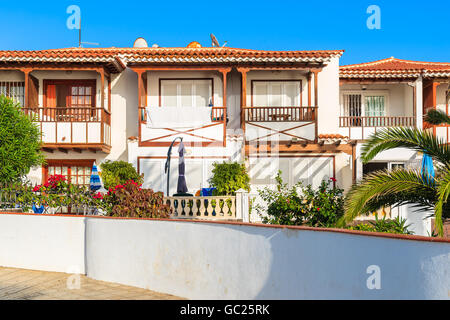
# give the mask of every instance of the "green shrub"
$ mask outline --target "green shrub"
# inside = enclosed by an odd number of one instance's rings
[[[164,196],[162,192],[154,192],[150,189],[142,189],[137,182],[131,180],[123,184],[118,185],[108,191],[107,195],[103,196],[100,204],[107,213],[108,215],[116,217],[134,217],[157,218],[168,218],[170,215],[170,207],[164,203]]]
[[[219,163],[215,162],[212,167],[214,167],[212,171],[213,175],[209,180],[210,186],[216,188],[215,195],[235,195],[236,190],[242,189],[250,191],[250,178],[244,165],[237,162],[227,162]]]
[[[408,230],[409,225],[406,225],[406,220],[399,217],[391,220],[386,220],[385,216],[381,219],[379,219],[377,213],[375,216],[375,221],[369,221],[369,224],[363,223],[348,227],[347,228],[351,230],[367,231],[374,232],[380,232],[398,234],[413,234],[413,232]]]
[[[112,161],[108,160],[100,164],[101,171],[101,175],[102,179],[105,189],[108,189],[117,185],[123,184],[130,180],[132,180],[140,184],[143,183],[143,175],[139,175],[134,167],[130,163],[123,161]]]
[[[44,161],[44,157],[41,150],[41,136],[39,126],[31,120],[29,115],[23,113],[19,104],[12,102],[14,101],[0,94],[0,183],[9,183],[21,180],[25,175],[29,173],[30,168],[41,165]]]
[[[316,227],[334,227],[337,221],[344,213],[344,205],[343,190],[331,186],[333,178],[328,181],[323,181],[317,190],[314,190],[311,185],[305,186],[300,182],[290,188],[282,180],[281,175],[281,171],[279,171],[276,178],[277,184],[276,190],[267,187],[257,192],[267,204],[267,212],[260,206],[255,206],[256,211],[260,214],[264,223],[286,225],[306,225]]]
[[[86,186],[73,184],[68,183],[66,178],[61,175],[51,175],[44,184],[32,186],[30,183],[12,183],[5,185],[0,185],[0,207],[5,208],[9,208],[20,207],[23,212],[30,212],[34,203],[39,208],[42,204],[46,207],[56,209],[61,212],[64,209],[71,208],[72,213],[77,212],[80,210],[88,209],[97,205],[97,200],[98,194],[92,193]]]

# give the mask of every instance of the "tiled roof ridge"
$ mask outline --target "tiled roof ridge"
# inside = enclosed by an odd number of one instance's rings
[[[446,62],[440,62],[420,61],[410,60],[400,59],[392,57],[388,58],[369,62],[362,63],[339,66],[341,70],[354,69],[362,67],[374,66],[379,65],[385,64],[389,62],[399,62],[407,64],[414,64],[429,65],[434,66],[432,65],[444,66],[448,66],[450,69],[450,63]],[[417,70],[426,70],[426,68],[420,68],[418,69],[414,69]]]
[[[220,53],[242,53],[268,55],[315,55],[315,54],[323,56],[341,56],[345,50],[269,50],[247,49],[224,47],[208,47],[198,48],[176,47],[159,47],[155,48],[151,47],[141,48],[116,47],[96,48],[89,48],[69,47],[67,48],[63,48],[39,50],[0,50],[0,56],[5,55],[33,55],[56,54],[64,54],[68,53],[81,54],[108,54],[106,53],[115,54],[153,53],[158,54],[166,52],[178,54],[191,53],[206,53],[211,54],[215,52]]]

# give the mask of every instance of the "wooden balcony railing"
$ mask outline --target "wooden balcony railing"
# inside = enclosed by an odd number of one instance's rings
[[[24,113],[28,115],[32,120],[40,124],[44,146],[49,145],[58,145],[59,148],[62,144],[69,145],[89,144],[92,148],[96,148],[96,145],[104,145],[111,146],[111,113],[103,108],[87,107],[58,107],[54,108],[42,107],[31,107],[29,108],[23,108]]]
[[[366,117],[356,116],[340,116],[339,121],[340,127],[395,127],[399,126],[412,127],[416,126],[416,117],[398,116],[370,116]]]
[[[311,121],[315,121],[316,117],[317,107],[308,107],[243,107],[244,117],[245,122],[296,122]]]
[[[39,107],[34,108],[23,108],[23,111],[31,117],[34,121],[39,122],[104,122],[110,124],[110,114],[108,111],[101,108],[87,107],[52,108],[44,107],[46,108]]]

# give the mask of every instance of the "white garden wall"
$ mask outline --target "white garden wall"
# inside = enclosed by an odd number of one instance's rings
[[[72,235],[71,230],[76,229],[86,220],[85,247],[86,275],[95,279],[140,287],[193,299],[448,299],[448,289],[450,285],[450,242],[445,240],[438,241],[421,237],[395,236],[377,236],[364,233],[307,228],[285,228],[233,223],[221,223],[81,217],[58,217],[0,214],[0,265],[33,269],[65,271],[68,265],[83,261],[75,244],[83,242],[78,232]],[[380,268],[380,289],[368,289],[367,280],[372,275],[367,273],[367,268],[374,265]]]
[[[19,214],[0,214],[0,266],[59,272],[78,273],[85,274],[85,219],[78,217],[63,217],[47,215]]]

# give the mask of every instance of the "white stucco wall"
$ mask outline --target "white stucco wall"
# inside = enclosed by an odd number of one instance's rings
[[[94,279],[145,288],[192,299],[448,299],[450,252],[450,242],[431,242],[416,238],[408,240],[389,237],[378,237],[365,233],[355,234],[312,229],[286,228],[232,224],[84,217],[71,217],[15,214],[0,214],[0,266],[60,272],[74,273],[76,269]],[[374,264],[380,268],[380,289],[368,289],[367,282],[371,274],[366,269]]]
[[[339,58],[332,58],[330,62],[323,69],[318,75],[318,99],[319,103],[318,120],[318,134],[334,134],[339,132],[339,112],[340,114],[339,105]]]
[[[89,218],[87,224],[87,274],[94,279],[117,282],[168,293],[193,299],[448,299],[450,251],[450,244],[413,241],[338,233],[248,226],[182,222],[121,220]],[[367,268],[375,264],[381,268],[381,290],[369,290],[366,285],[368,277]]]
[[[76,217],[66,217],[16,214],[0,214],[0,266],[59,272],[76,273],[85,273],[85,219]]]

